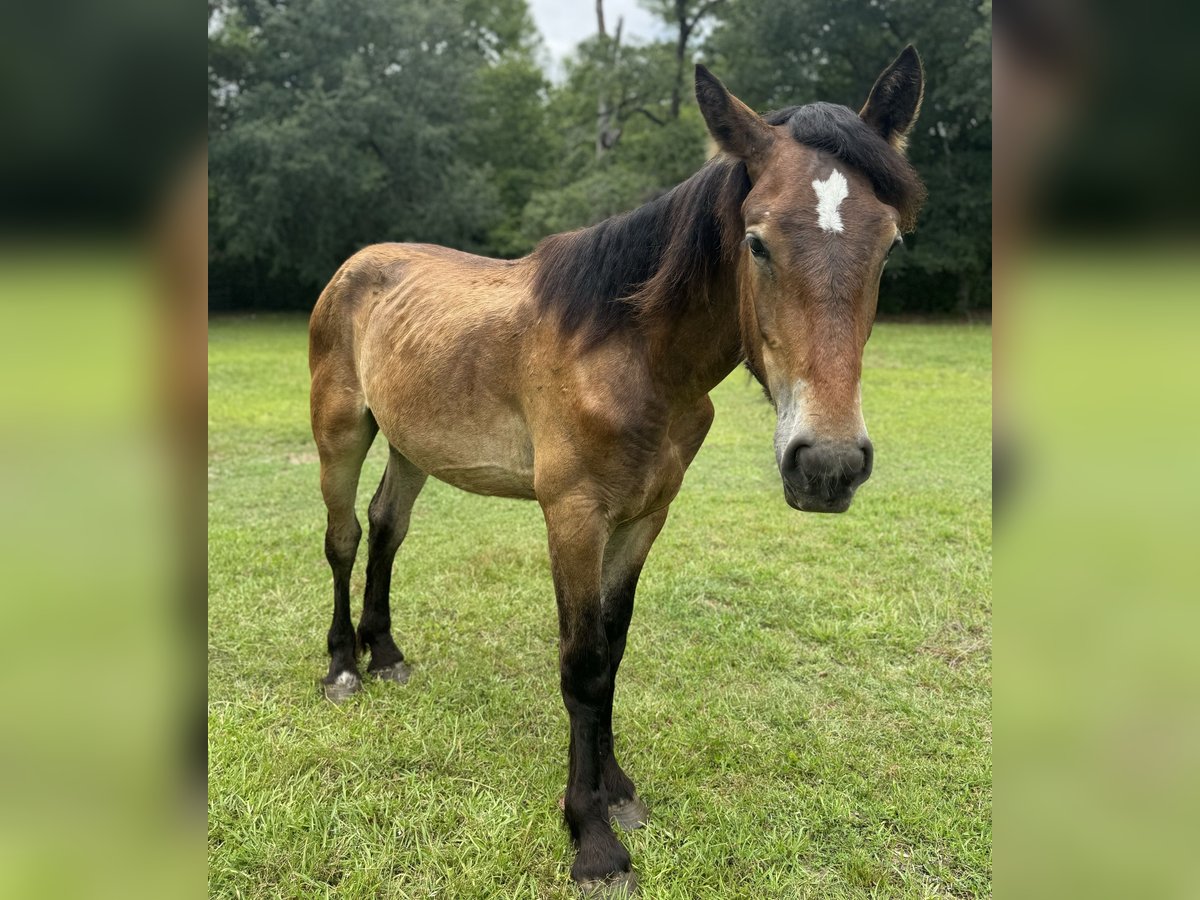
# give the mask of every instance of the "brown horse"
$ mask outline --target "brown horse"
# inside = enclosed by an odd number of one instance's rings
[[[369,674],[402,683],[408,671],[390,631],[389,589],[393,559],[407,531],[412,506],[428,475],[473,493],[538,500],[546,521],[559,620],[561,687],[570,722],[569,775],[563,811],[577,850],[571,876],[582,886],[620,892],[634,886],[630,857],[609,824],[637,827],[648,814],[613,752],[612,703],[640,570],[714,416],[708,392],[743,361],[762,384],[779,417],[774,442],[786,500],[796,510],[843,512],[872,470],[873,453],[860,408],[861,357],[874,320],[880,276],[889,252],[912,226],[925,191],[902,153],[923,96],[923,69],[911,45],[881,74],[861,112],[822,102],[757,116],[703,67],[696,68],[696,98],[720,153],[681,186],[632,212],[579,231],[548,237],[525,259],[499,262],[432,245],[381,245],[365,248],[344,264],[318,299],[310,324],[311,409],[328,519],[325,546],[335,583],[325,692],[338,701],[360,688],[356,651],[370,650]],[[363,614],[356,633],[350,616],[350,576],[361,534],[354,508],[360,468],[378,430],[388,439],[391,457],[369,510],[369,549]]]

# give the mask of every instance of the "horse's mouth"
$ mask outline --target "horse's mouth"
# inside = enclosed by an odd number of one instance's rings
[[[837,514],[846,512],[851,505],[855,492],[855,488],[851,488],[830,496],[823,496],[795,490],[785,480],[784,485],[784,494],[786,501],[791,508],[804,512]]]

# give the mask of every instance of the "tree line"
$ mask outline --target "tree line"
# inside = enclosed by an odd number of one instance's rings
[[[584,226],[643,203],[692,174],[707,158],[708,140],[691,92],[692,62],[703,61],[741,98],[760,111],[818,100],[861,105],[878,71],[910,40],[920,48],[926,69],[926,97],[908,152],[930,189],[920,225],[887,269],[880,311],[894,313],[965,313],[991,307],[991,0],[642,0],[664,24],[669,40],[634,40],[597,0],[580,0],[580,12],[595,20],[595,33],[566,58],[560,83],[551,83],[540,63],[545,51],[524,0],[209,0],[209,209],[210,309],[308,309],[340,263],[358,248],[379,241],[422,241],[500,257],[522,256],[547,234]]]

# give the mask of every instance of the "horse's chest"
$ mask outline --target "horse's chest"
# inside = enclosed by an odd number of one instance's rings
[[[678,412],[673,418],[656,459],[657,464],[650,480],[646,513],[667,506],[675,497],[680,489],[685,473],[705,439],[713,419],[713,405],[705,395],[700,401]]]
[[[704,438],[711,420],[711,405],[705,403],[676,415],[652,442],[632,436],[623,449],[613,453],[608,469],[608,484],[612,488],[613,504],[618,520],[636,519],[668,506],[675,498],[681,488],[686,471]]]
[[[674,445],[665,441],[660,450],[651,463],[640,474],[640,490],[630,493],[623,518],[637,518],[666,507],[673,501],[681,487],[686,467]]]

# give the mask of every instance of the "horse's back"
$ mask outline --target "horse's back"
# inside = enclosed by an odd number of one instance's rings
[[[474,332],[484,324],[495,326],[517,316],[521,290],[503,290],[518,281],[510,276],[514,262],[490,259],[434,245],[389,243],[368,246],[348,259],[335,274],[316,303],[310,321],[310,368],[315,368],[329,355],[352,355],[357,368],[365,353],[382,349],[381,344],[424,344],[434,337],[451,340],[460,334]]]
[[[310,321],[310,336],[317,340],[319,349],[324,347],[324,341],[343,334],[349,325],[357,323],[359,314],[370,309],[381,299],[392,294],[407,283],[427,282],[427,287],[433,287],[432,279],[449,276],[451,281],[457,280],[461,273],[501,272],[515,265],[510,261],[490,259],[435,245],[421,244],[387,243],[371,245],[357,252],[344,262],[327,285],[317,302]]]

